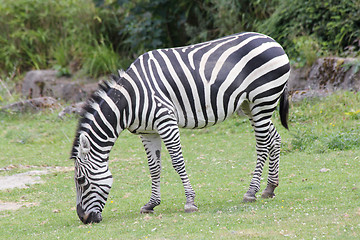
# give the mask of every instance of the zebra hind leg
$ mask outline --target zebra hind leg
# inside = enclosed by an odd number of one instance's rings
[[[263,138],[262,137],[257,135],[255,126],[256,122],[253,121],[253,115],[251,111],[251,107],[249,102],[248,101],[244,101],[241,105],[241,110],[242,110],[244,114],[248,116],[252,126],[254,128],[255,132],[256,139],[257,145],[256,143],[257,157],[257,162],[252,181],[251,180],[250,186],[248,190],[244,195],[243,200],[243,202],[252,202],[256,201],[256,194],[259,190],[260,186],[260,180],[263,168],[264,163],[267,157],[267,152],[262,150],[267,148],[262,147]]]
[[[255,121],[252,119],[250,119],[254,128],[255,132],[256,144],[257,160],[255,170],[248,190],[245,194],[243,198],[243,202],[252,202],[256,201],[256,194],[260,189],[260,183],[263,170],[266,161],[269,155],[270,144],[271,140],[271,136],[269,131],[270,121],[270,117],[266,119],[263,118],[259,121]]]
[[[271,198],[275,197],[274,191],[277,186],[278,186],[279,182],[279,170],[280,154],[281,138],[275,127],[271,121],[270,126],[270,132],[271,138],[272,140],[270,145],[269,160],[269,170],[267,186],[265,190],[264,190],[262,194],[262,198]]]
[[[175,120],[172,124],[168,122],[166,126],[162,130],[161,125],[158,130],[169,153],[172,160],[172,164],[175,170],[179,175],[182,181],[184,187],[186,199],[186,203],[184,208],[185,212],[194,212],[198,210],[198,208],[194,202],[195,196],[195,192],[192,187],[189,179],[185,169],[185,164],[184,159],[182,153],[180,139],[180,135],[178,127]]]
[[[140,208],[140,213],[154,213],[154,207],[159,205],[161,201],[160,186],[161,162],[161,137],[157,134],[150,134],[148,135],[142,135],[141,137],[147,156],[148,160],[148,164],[151,176],[152,182],[152,189],[151,196],[149,202]]]

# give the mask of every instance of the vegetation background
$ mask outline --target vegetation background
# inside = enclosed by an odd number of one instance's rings
[[[120,67],[126,69],[136,56],[148,50],[185,45],[213,39],[238,32],[247,31],[255,31],[267,34],[282,44],[292,60],[303,65],[312,62],[318,56],[337,55],[355,57],[359,55],[360,39],[360,1],[356,0],[233,0],[206,0],[200,1],[184,0],[58,0],[0,0],[0,77],[6,80],[31,69],[55,68],[65,75],[79,73],[94,77],[112,72]]]

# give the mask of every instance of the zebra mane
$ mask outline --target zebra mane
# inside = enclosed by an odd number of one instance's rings
[[[81,125],[84,121],[86,117],[85,117],[88,112],[90,112],[94,111],[92,107],[94,103],[100,103],[102,99],[101,94],[105,92],[105,93],[109,91],[115,83],[119,83],[121,79],[125,76],[125,71],[119,68],[118,72],[118,76],[113,74],[110,75],[110,79],[103,81],[98,85],[98,89],[94,92],[92,94],[88,99],[84,105],[81,111],[80,116],[80,120],[79,120],[74,141],[73,140],[73,145],[70,156],[70,159],[75,159],[78,153],[79,138],[80,134]]]

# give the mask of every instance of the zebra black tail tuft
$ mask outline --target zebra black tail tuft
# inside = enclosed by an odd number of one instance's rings
[[[280,115],[280,119],[283,126],[287,129],[289,129],[288,126],[288,122],[287,124],[288,118],[289,108],[289,104],[288,91],[286,86],[282,95],[281,94],[280,103],[280,110],[279,108]]]

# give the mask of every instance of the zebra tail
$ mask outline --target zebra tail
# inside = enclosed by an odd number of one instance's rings
[[[287,129],[289,129],[288,126],[288,118],[289,108],[289,104],[288,91],[286,86],[282,95],[281,94],[280,103],[280,107],[279,111],[280,115],[280,119],[283,126]]]

